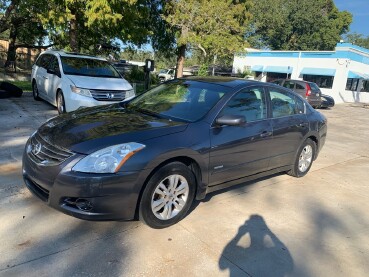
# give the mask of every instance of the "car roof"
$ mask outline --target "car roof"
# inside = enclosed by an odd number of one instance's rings
[[[308,81],[303,80],[291,79],[285,79],[281,78],[283,79],[277,79],[273,81],[277,81],[281,80],[288,81],[301,82],[304,83],[311,83]]]
[[[106,61],[106,59],[99,57],[94,56],[86,54],[79,53],[73,52],[68,52],[60,50],[47,50],[41,53],[42,54],[51,54],[58,55],[62,57],[74,57],[79,58],[94,59]]]
[[[182,79],[187,80],[196,81],[200,82],[211,83],[213,83],[225,86],[232,88],[235,88],[242,85],[242,86],[254,84],[265,85],[265,83],[257,81],[238,78],[230,77],[210,76],[209,77],[193,76],[189,76]]]

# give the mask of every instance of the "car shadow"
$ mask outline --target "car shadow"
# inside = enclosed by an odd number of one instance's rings
[[[193,212],[200,203],[204,203],[208,202],[215,196],[228,192],[233,191],[237,191],[238,195],[239,194],[247,193],[249,189],[250,189],[254,186],[257,186],[260,182],[276,177],[281,176],[286,174],[282,172],[263,177],[253,180],[245,182],[241,182],[240,184],[235,185],[212,192],[207,194],[204,199],[200,200],[194,200],[194,201],[186,216],[187,216]]]

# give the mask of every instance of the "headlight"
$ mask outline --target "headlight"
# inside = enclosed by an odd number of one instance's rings
[[[78,94],[89,97],[92,97],[90,90],[88,89],[81,88],[71,85],[70,88],[71,86],[71,91]]]
[[[133,89],[131,90],[129,90],[125,92],[125,98],[127,99],[135,96],[135,93]]]
[[[80,160],[72,169],[74,171],[90,173],[113,173],[117,172],[126,161],[133,155],[137,152],[143,149],[145,145],[137,143],[132,142],[128,143],[111,146],[100,150],[93,153]]]

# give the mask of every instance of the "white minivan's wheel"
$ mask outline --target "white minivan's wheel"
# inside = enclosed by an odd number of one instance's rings
[[[144,190],[139,207],[139,216],[142,221],[153,228],[164,228],[172,225],[180,221],[186,214],[191,206],[194,198],[196,186],[196,180],[192,171],[185,165],[179,162],[173,162],[159,169],[149,180]]]
[[[33,96],[34,100],[38,100],[37,101],[41,100],[39,96],[39,93],[38,88],[35,80],[34,82],[33,80],[32,84],[32,88]]]
[[[299,150],[292,169],[287,173],[290,175],[296,177],[302,177],[306,175],[310,169],[311,167],[316,154],[316,146],[315,142],[310,139],[307,139],[302,145]]]
[[[65,113],[66,111],[65,106],[65,102],[64,97],[62,91],[59,91],[57,94],[57,105],[58,113],[61,114]]]

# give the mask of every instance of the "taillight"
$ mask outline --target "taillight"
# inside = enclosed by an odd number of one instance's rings
[[[309,96],[311,95],[311,88],[309,84],[306,84],[306,94],[304,95]]]

